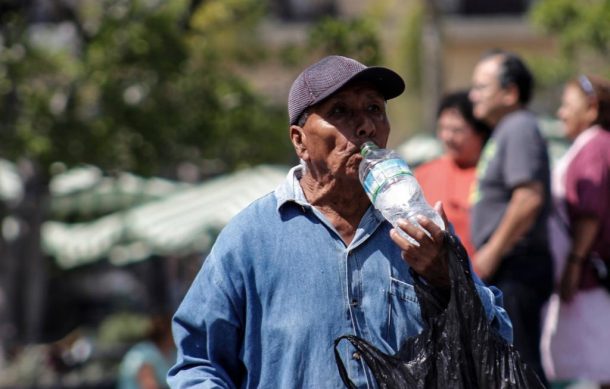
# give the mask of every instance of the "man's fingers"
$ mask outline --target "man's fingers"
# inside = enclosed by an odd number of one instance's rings
[[[417,218],[417,223],[424,229],[432,236],[434,236],[440,229],[432,220],[422,215],[418,215]]]
[[[398,224],[397,228],[417,242],[417,244],[410,242],[403,236],[402,237],[409,246],[414,247],[418,247],[428,239],[429,239],[428,233],[426,231],[422,230],[423,226],[414,223],[410,221],[404,219],[400,219],[397,224]],[[406,247],[400,246],[404,249]]]
[[[417,219],[419,226],[406,220],[399,220],[396,228],[391,230],[391,236],[394,241],[402,250],[401,256],[412,267],[414,271],[433,283],[445,286],[445,282],[448,278],[447,267],[442,257],[442,251],[444,236],[443,231],[431,220],[422,216]],[[420,245],[413,244],[408,240],[398,231],[402,230],[412,238]]]
[[[437,201],[434,206],[435,211],[440,215],[445,225],[445,227],[448,226],[449,222],[445,212],[444,209],[444,207],[441,201]]]

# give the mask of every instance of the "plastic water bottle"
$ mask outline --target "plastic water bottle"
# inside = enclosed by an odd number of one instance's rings
[[[425,200],[420,186],[406,162],[393,150],[379,148],[375,143],[368,141],[361,146],[361,154],[363,158],[359,166],[359,177],[364,189],[372,203],[393,226],[397,227],[397,219],[405,219],[417,226],[429,235],[427,231],[418,224],[417,215],[423,215],[438,225],[441,229],[445,229],[444,222],[440,216]],[[398,227],[397,231],[414,244],[419,244]]]

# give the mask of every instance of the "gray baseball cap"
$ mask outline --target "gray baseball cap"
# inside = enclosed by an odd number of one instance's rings
[[[288,98],[288,112],[290,124],[296,124],[300,116],[307,108],[320,102],[334,93],[351,81],[368,81],[380,91],[386,100],[399,96],[405,90],[405,84],[403,80],[396,72],[384,67],[368,67],[353,59],[334,55],[326,57],[305,69],[296,79],[291,86]]]

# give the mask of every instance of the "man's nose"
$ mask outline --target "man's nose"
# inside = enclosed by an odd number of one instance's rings
[[[476,91],[477,90],[473,88],[469,91],[468,96],[469,100],[473,103],[478,99],[478,92]]]
[[[361,138],[370,138],[375,134],[376,130],[375,123],[373,119],[366,114],[366,112],[356,111],[353,115],[353,122],[355,127],[356,135]]]

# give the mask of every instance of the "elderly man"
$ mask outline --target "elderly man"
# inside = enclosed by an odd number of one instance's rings
[[[545,142],[538,128],[536,117],[526,109],[531,97],[533,88],[533,77],[521,59],[512,53],[500,51],[492,51],[484,56],[476,66],[473,73],[473,86],[470,93],[474,115],[495,129],[485,147],[477,168],[477,184],[473,199],[471,232],[476,251],[474,258],[479,276],[499,287],[504,295],[504,304],[513,324],[515,345],[525,362],[529,365],[544,379],[540,359],[539,344],[541,331],[540,310],[552,291],[552,261],[549,249],[546,229],[550,200],[550,184],[549,161]]]
[[[386,68],[365,66],[355,60],[339,56],[330,56],[305,69],[293,83],[288,100],[291,140],[302,164],[293,168],[282,185],[273,192],[256,201],[232,220],[221,233],[174,317],[174,337],[179,351],[176,365],[170,370],[168,380],[172,387],[273,388],[337,388],[343,385],[334,361],[333,341],[341,335],[352,334],[362,337],[386,352],[395,352],[406,338],[419,334],[424,326],[414,289],[411,269],[424,279],[428,287],[443,290],[448,286],[447,266],[443,246],[444,232],[428,219],[421,222],[431,236],[404,221],[398,225],[419,242],[419,246],[408,244],[371,205],[358,180],[359,148],[367,139],[385,147],[390,131],[385,102],[401,94],[405,85],[400,76]],[[498,304],[501,298],[497,289],[484,287],[479,281],[478,289],[489,320],[505,338],[511,339],[511,328],[505,312]],[[358,354],[345,343],[340,351],[350,376],[358,387],[371,387],[373,379]]]

